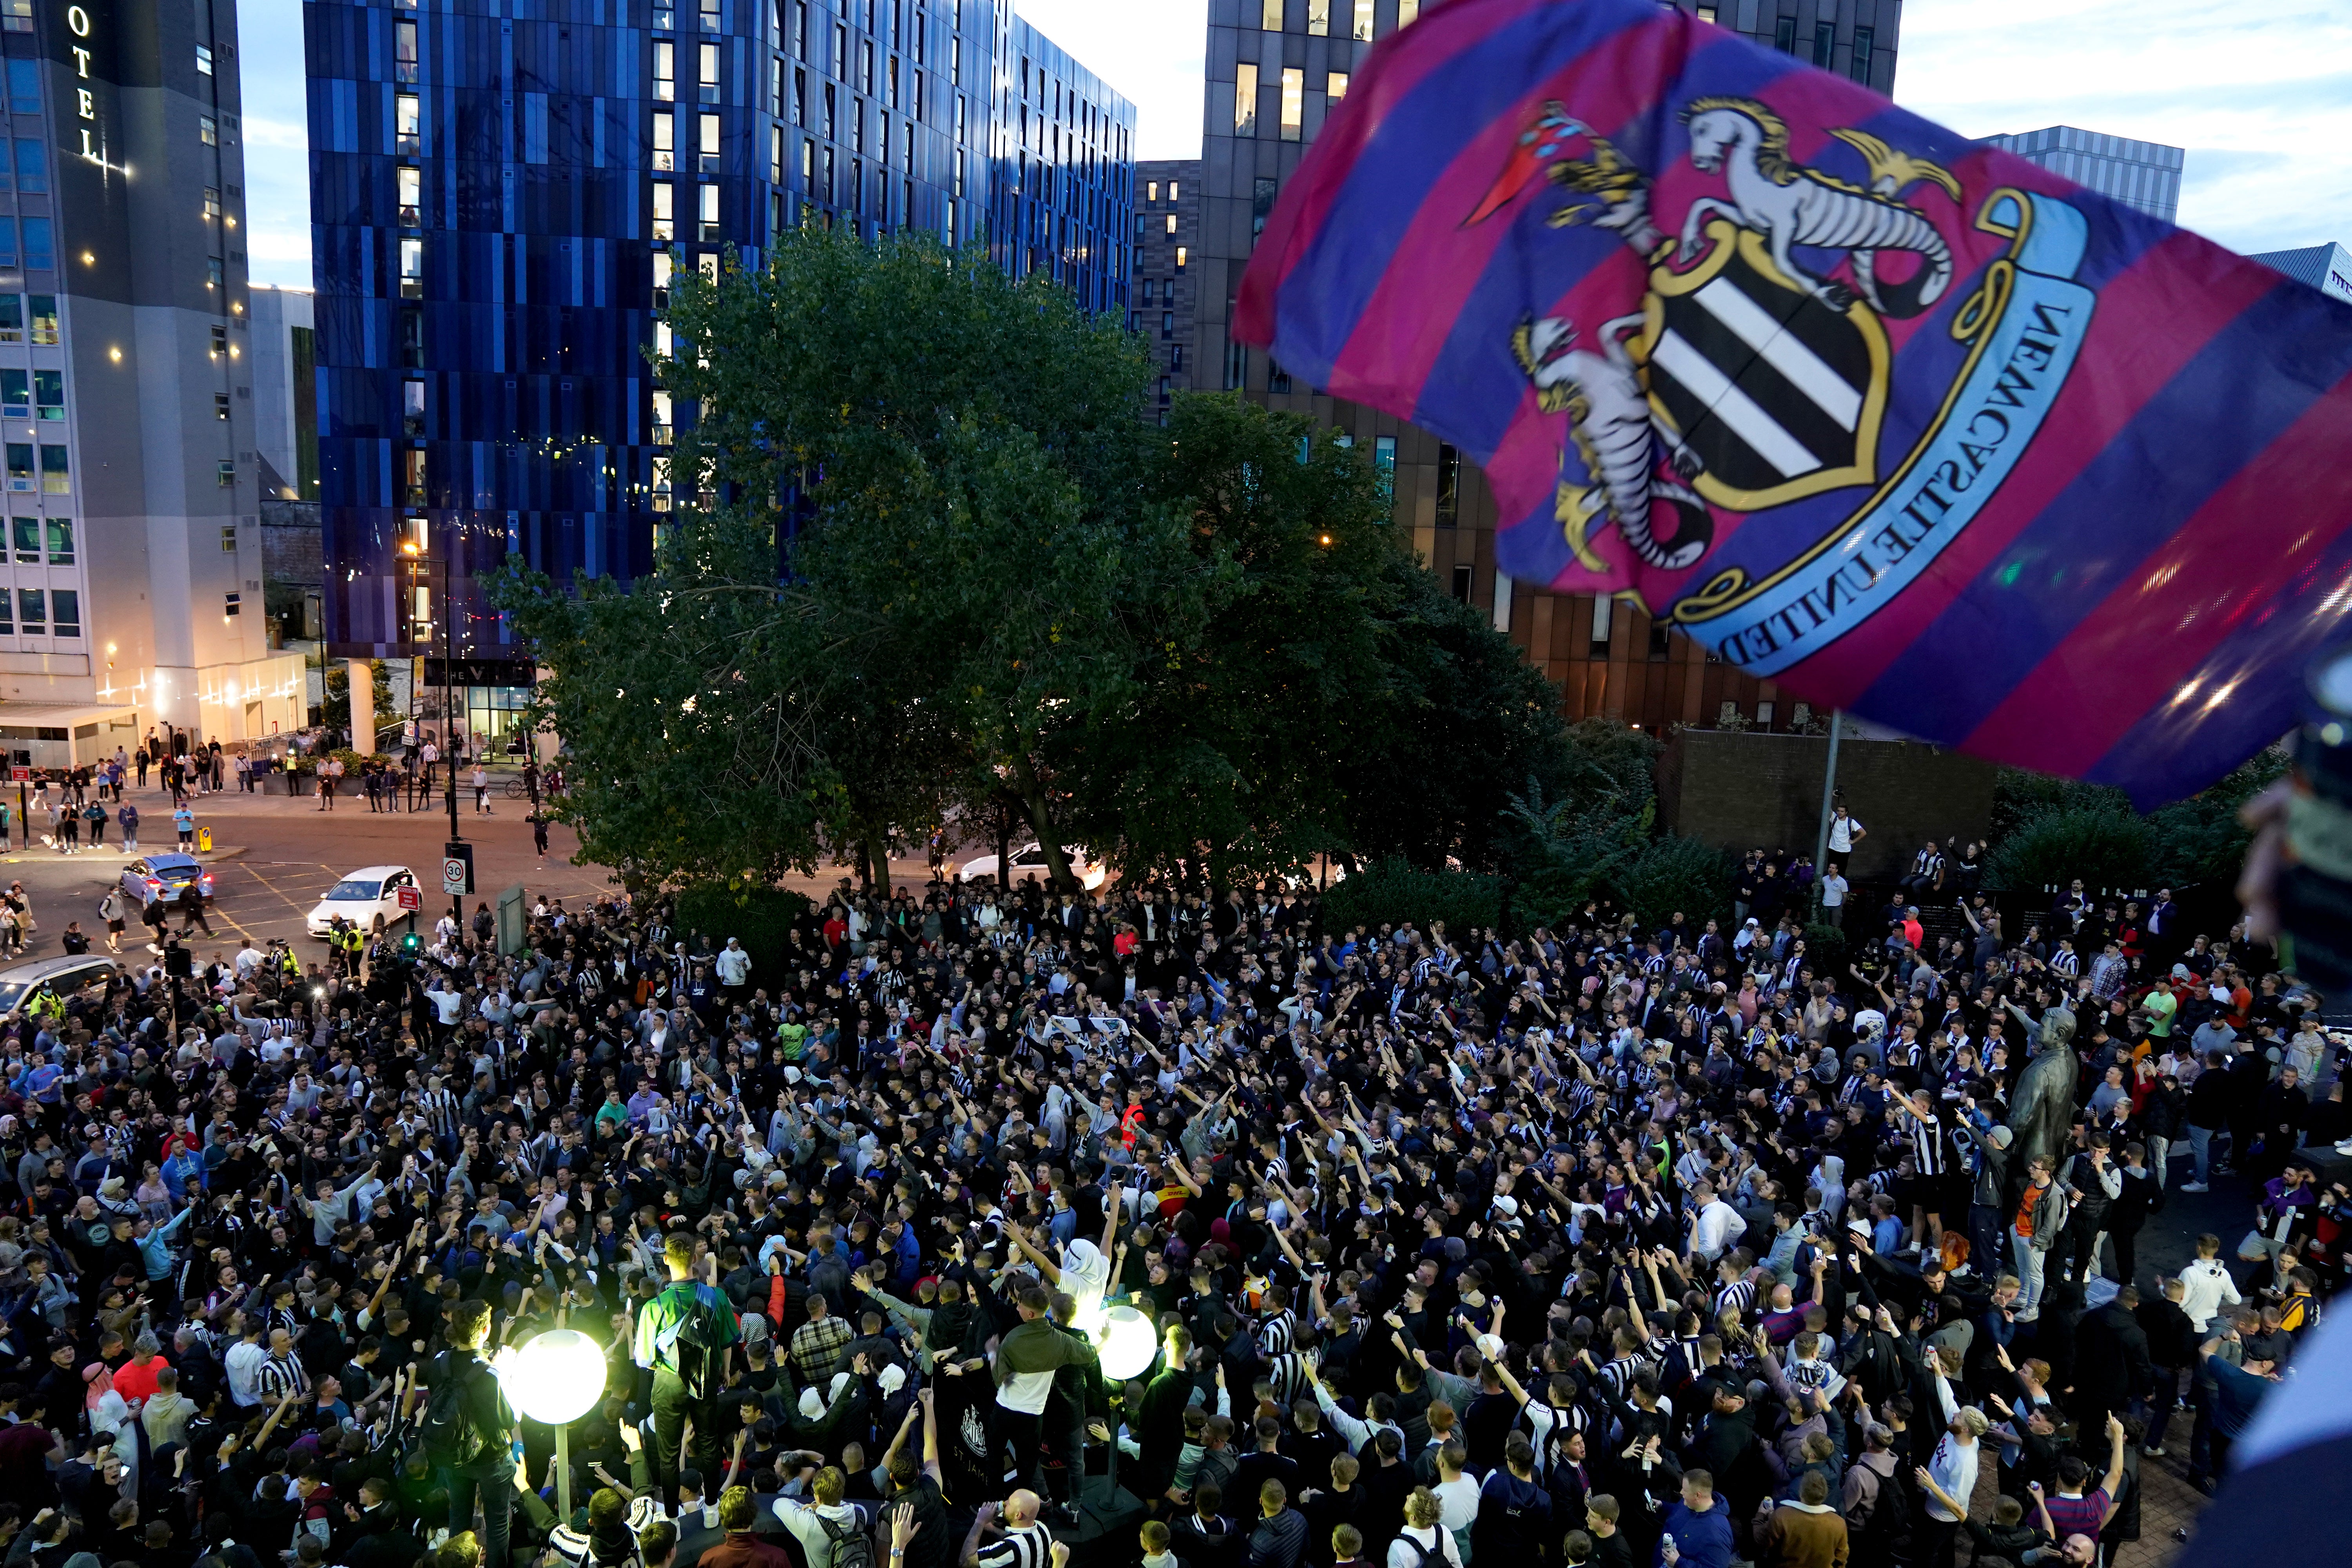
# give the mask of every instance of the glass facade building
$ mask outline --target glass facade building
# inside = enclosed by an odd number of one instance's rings
[[[305,0],[312,174],[320,490],[325,535],[327,638],[339,657],[425,657],[426,685],[437,688],[445,636],[454,642],[458,682],[527,684],[505,625],[484,605],[481,584],[515,551],[561,581],[579,571],[626,580],[650,568],[656,523],[671,504],[665,456],[679,416],[646,359],[667,346],[661,312],[669,279],[692,269],[715,274],[730,254],[752,268],[785,227],[813,222],[872,236],[910,228],[990,247],[1019,271],[1046,266],[1097,309],[1123,310],[1133,108],[991,0],[426,0],[425,5]]]

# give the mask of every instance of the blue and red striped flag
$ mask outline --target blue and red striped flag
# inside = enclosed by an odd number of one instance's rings
[[[1633,597],[1730,662],[1817,702],[2001,761],[2121,785],[2145,805],[2198,789],[2281,735],[2293,721],[2304,663],[2344,634],[2352,579],[2352,309],[2215,245],[1904,111],[1864,88],[1647,0],[1451,0],[1378,46],[1283,194],[1241,287],[1234,331],[1320,389],[1410,417],[1483,465],[1499,501],[1498,566],[1522,582]]]

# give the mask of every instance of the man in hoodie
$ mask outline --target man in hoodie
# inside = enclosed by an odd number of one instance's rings
[[[1303,1559],[1308,1529],[1305,1515],[1287,1507],[1287,1490],[1279,1480],[1268,1479],[1262,1484],[1259,1493],[1260,1518],[1247,1539],[1244,1561],[1246,1568],[1298,1568]]]
[[[1535,1451],[1525,1434],[1513,1431],[1505,1443],[1502,1466],[1488,1475],[1481,1489],[1477,1512],[1471,1527],[1472,1557],[1499,1563],[1538,1562],[1558,1533],[1553,1524],[1550,1495],[1534,1477]]]

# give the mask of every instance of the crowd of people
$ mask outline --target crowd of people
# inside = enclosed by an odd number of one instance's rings
[[[1032,885],[841,893],[757,956],[727,931],[677,931],[659,900],[538,901],[520,952],[446,920],[419,955],[378,939],[329,965],[247,947],[23,1008],[0,1038],[0,1531],[7,1568],[406,1568],[563,1562],[587,1568],[1057,1568],[1071,1556],[1159,1568],[1916,1564],[2095,1563],[2137,1537],[2140,1461],[2183,1442],[2208,1485],[2340,1275],[2347,1187],[2314,1178],[2316,1146],[2344,1133],[2336,1059],[2310,995],[2240,937],[2123,936],[2091,901],[2063,899],[2011,938],[1989,901],[1966,909],[1970,938],[1927,941],[1906,889],[1834,963],[1806,952],[1801,905],[1644,921],[1603,906],[1525,937],[1410,925],[1331,930],[1310,892],[1060,894]],[[606,1347],[604,1394],[556,1447],[501,1392],[499,1352],[561,1325]],[[2189,1157],[2193,1183],[2252,1178],[2248,1234],[2163,1278],[2136,1264],[2136,1239]],[[1157,1352],[1124,1387],[1104,1378],[1096,1326],[1122,1306],[1147,1315]]]

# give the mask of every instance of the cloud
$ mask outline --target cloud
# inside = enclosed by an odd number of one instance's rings
[[[1137,106],[1139,157],[1145,160],[1192,158],[1200,156],[1208,0],[1018,0],[1017,13]]]
[[[1923,115],[1975,137],[2061,124],[2187,148],[2180,222],[2231,248],[2252,253],[2352,237],[2352,12],[2336,0],[1911,0],[1905,9],[1897,77],[1899,100]]]

